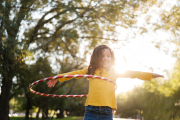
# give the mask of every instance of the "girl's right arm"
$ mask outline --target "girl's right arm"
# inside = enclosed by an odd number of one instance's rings
[[[57,82],[58,82],[58,78],[51,80],[49,80],[47,84],[48,84],[48,87],[54,87]]]
[[[71,79],[72,78],[59,78],[55,79],[49,80],[48,84],[47,82],[48,86],[49,87],[54,87],[55,85],[58,81],[61,82]],[[64,75],[73,75],[78,74],[85,75],[87,72],[87,67],[86,69],[75,71],[62,74],[57,75],[59,76]]]

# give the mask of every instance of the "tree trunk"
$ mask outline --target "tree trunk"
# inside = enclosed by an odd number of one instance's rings
[[[42,109],[42,119],[40,120],[45,120],[44,109],[43,107]]]
[[[36,115],[36,120],[40,119],[39,118],[39,114],[41,109],[40,106]]]
[[[1,93],[0,108],[0,119],[3,120],[9,120],[9,104],[10,96],[10,92],[12,85],[12,80],[14,76],[14,74],[16,67],[14,67],[14,63],[15,64],[13,60],[14,57],[12,53],[13,53],[12,51],[8,50],[11,46],[11,49],[14,48],[11,44],[10,40],[8,40],[8,44],[9,44],[11,45],[7,47],[3,52],[3,59],[1,69],[3,70],[1,71],[2,79]]]
[[[26,101],[27,99],[26,109],[25,120],[29,120],[29,111],[31,107],[31,101],[27,93],[26,96]]]
[[[46,119],[48,119],[48,107],[47,109],[46,107],[45,112]]]
[[[64,118],[64,114],[62,113],[64,113],[64,109],[60,109],[60,113],[58,115],[57,113],[57,118],[61,118],[60,119]]]
[[[3,120],[9,120],[9,103],[10,95],[10,91],[12,84],[12,77],[9,76],[8,78],[3,77],[2,82],[3,87],[2,85],[1,88],[1,93],[0,108],[0,119]]]
[[[42,120],[44,120],[48,119],[48,109],[47,108],[43,108],[42,111]]]

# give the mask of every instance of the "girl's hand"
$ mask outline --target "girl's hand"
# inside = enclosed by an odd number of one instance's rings
[[[157,73],[152,73],[152,78],[160,77],[164,78],[164,76],[163,75],[155,74]]]
[[[49,87],[54,87],[57,82],[58,82],[58,78],[56,79],[49,80],[48,84],[47,82],[48,86]]]

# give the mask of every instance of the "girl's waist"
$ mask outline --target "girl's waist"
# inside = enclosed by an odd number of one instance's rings
[[[108,106],[95,106],[89,105],[85,107],[91,110],[108,110],[112,111],[112,108]]]

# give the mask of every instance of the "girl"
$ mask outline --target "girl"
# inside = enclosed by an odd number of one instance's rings
[[[113,120],[113,114],[112,110],[116,109],[115,88],[114,84],[112,84],[106,81],[98,79],[92,78],[90,78],[89,83],[89,90],[85,105],[86,107],[84,120]],[[153,78],[159,77],[163,77],[164,76],[158,74],[152,73],[143,72],[135,71],[127,71],[124,73],[116,73],[113,67],[114,67],[115,63],[115,59],[113,51],[107,46],[105,45],[100,45],[95,48],[91,57],[90,63],[88,67],[88,68],[81,70],[71,72],[63,74],[58,74],[61,75],[68,75],[81,74],[85,75],[85,74],[101,76],[108,78],[116,82],[116,79],[120,77],[123,78],[128,78],[126,77],[132,78],[136,78],[144,80],[149,81]],[[54,86],[58,81],[61,82],[69,79],[71,78],[61,78],[59,79],[55,79],[51,80],[47,83],[49,88],[50,87],[54,87]]]

